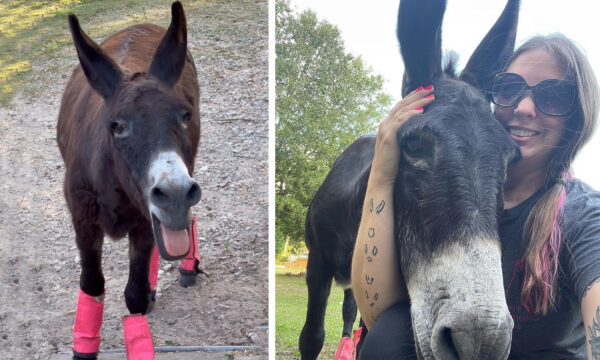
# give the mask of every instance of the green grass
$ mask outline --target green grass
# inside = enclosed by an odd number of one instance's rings
[[[26,83],[35,58],[41,55],[45,55],[56,52],[60,47],[68,44],[70,40],[63,30],[66,23],[66,12],[76,7],[76,0],[50,0],[42,1],[20,0],[9,0],[0,2],[0,54],[0,104],[5,105],[9,103],[14,93]],[[82,1],[83,5],[92,1]],[[117,1],[106,1],[113,3]]]
[[[1,0],[0,5],[0,106],[9,104],[15,93],[22,89],[27,90],[26,86],[33,76],[43,76],[43,74],[32,74],[32,70],[41,59],[50,60],[61,56],[61,49],[73,46],[67,22],[67,15],[72,12],[79,17],[85,31],[92,34],[93,39],[102,39],[119,29],[137,22],[156,22],[158,18],[164,27],[171,20],[168,15],[170,0],[129,0],[125,2],[117,0]]]
[[[276,359],[281,360],[299,359],[298,340],[306,316],[307,292],[304,276],[297,276],[276,274],[276,327],[275,331],[276,345]],[[342,315],[343,289],[333,285],[327,307],[325,323],[326,335],[325,343],[320,355],[321,359],[333,359],[341,337],[343,324]],[[354,327],[358,327],[358,315]]]

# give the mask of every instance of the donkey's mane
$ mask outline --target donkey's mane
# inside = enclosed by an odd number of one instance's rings
[[[443,72],[449,77],[454,79],[457,78],[457,71],[456,69],[458,61],[459,56],[456,52],[451,50],[446,52],[443,60],[444,64],[443,65]]]

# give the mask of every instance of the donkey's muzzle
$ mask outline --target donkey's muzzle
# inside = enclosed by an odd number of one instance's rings
[[[180,206],[188,208],[198,203],[201,197],[201,191],[200,187],[196,182],[186,179],[175,184],[167,179],[164,181],[160,181],[151,188],[150,193],[150,202],[157,207],[164,210],[167,210],[172,207],[176,207]]]
[[[478,360],[503,360],[507,358],[510,350],[512,336],[513,322],[512,317],[505,312],[501,311],[495,314],[488,313],[477,316],[472,312],[468,314],[457,312],[436,323],[432,336],[432,348],[436,358],[443,359]]]

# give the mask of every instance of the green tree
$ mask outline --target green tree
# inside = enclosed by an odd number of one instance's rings
[[[382,91],[383,77],[373,74],[371,69],[365,65],[360,57],[355,57],[346,51],[339,30],[335,26],[319,19],[313,11],[304,11],[298,15],[293,12],[289,0],[276,0],[276,7],[276,250],[279,254],[287,237],[292,245],[300,244],[304,236],[304,224],[307,208],[316,191],[324,179],[336,157],[358,137],[373,132],[390,105],[391,97]]]

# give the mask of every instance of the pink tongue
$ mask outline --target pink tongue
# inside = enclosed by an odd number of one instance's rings
[[[186,230],[175,231],[165,227],[161,224],[160,226],[164,244],[165,248],[169,255],[174,257],[187,255],[189,251],[189,239],[188,234]]]

